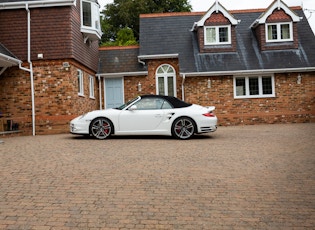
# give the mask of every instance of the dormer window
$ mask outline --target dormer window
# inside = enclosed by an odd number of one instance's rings
[[[82,0],[81,3],[81,32],[84,34],[85,42],[89,39],[90,40],[100,40],[102,34],[100,26],[100,17],[99,6],[97,2],[98,1],[90,0]]]
[[[266,32],[267,30],[266,37],[266,41],[269,42],[278,42],[291,41],[293,40],[292,23],[293,22],[288,22],[290,23],[267,23],[266,26]]]
[[[205,37],[204,44],[207,45],[214,45],[231,44],[231,25],[228,25],[224,26],[205,26],[204,29],[204,39]]]
[[[238,20],[231,14],[230,14],[217,0],[203,16],[199,21],[195,22],[193,26],[191,31],[195,32],[198,40],[199,48],[199,53],[207,53],[230,52],[236,52],[236,38],[235,27],[241,22]]]

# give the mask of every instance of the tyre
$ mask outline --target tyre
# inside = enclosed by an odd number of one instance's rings
[[[190,118],[186,117],[179,117],[181,118],[177,118],[172,125],[172,131],[171,129],[172,134],[175,138],[184,140],[187,139],[191,138],[194,135],[195,131],[195,125],[194,121]]]
[[[90,125],[90,133],[94,138],[99,139],[105,139],[111,135],[113,128],[111,121],[105,118],[97,118],[93,120]]]

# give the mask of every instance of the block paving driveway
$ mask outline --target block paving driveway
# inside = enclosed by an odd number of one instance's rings
[[[48,230],[77,229],[81,230],[100,229],[288,229],[315,229],[315,123],[309,124],[268,125],[220,127],[216,133],[197,136],[187,141],[176,140],[168,137],[115,137],[102,141],[75,136],[69,134],[2,138],[4,143],[0,144],[0,229],[25,229]]]

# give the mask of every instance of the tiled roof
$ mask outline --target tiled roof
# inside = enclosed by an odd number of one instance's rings
[[[146,71],[146,67],[140,63],[138,61],[139,50],[139,46],[119,46],[115,47],[100,47],[99,49],[100,61],[99,66],[99,70],[98,72],[103,74],[110,73],[136,72]]]
[[[0,43],[0,54],[1,54],[14,58],[16,58],[4,45]]]
[[[202,14],[198,13],[184,14],[169,14],[162,16],[153,15],[140,17],[140,50],[139,55],[143,56],[148,55],[157,55],[179,53],[180,72],[200,72],[250,70],[292,68],[298,68],[315,67],[315,38],[306,18],[301,8],[289,8],[303,18],[297,25],[299,48],[297,49],[269,51],[261,51],[254,33],[250,26],[261,14],[264,10],[252,10],[230,11],[236,19],[241,21],[236,27],[236,31],[237,51],[228,53],[199,53],[197,38],[196,33],[190,30],[195,22],[199,21]]]

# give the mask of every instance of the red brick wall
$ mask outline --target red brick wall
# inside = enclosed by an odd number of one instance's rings
[[[301,84],[297,84],[297,77],[299,73],[275,74],[275,89],[276,97],[270,98],[234,99],[233,86],[233,76],[186,77],[184,85],[185,101],[206,106],[212,105],[216,106],[216,113],[219,119],[219,125],[234,125],[268,123],[288,123],[315,122],[315,72],[301,73],[302,79]],[[149,72],[148,76],[128,77],[124,77],[124,82],[125,100],[127,101],[138,95],[147,94],[156,94],[156,88],[155,73],[158,66],[165,63],[170,64],[177,70],[177,97],[181,99],[182,95],[181,87],[183,78],[178,75],[178,63],[177,59],[166,59],[164,60],[151,60],[147,62]],[[139,81],[143,87],[141,92],[136,91]],[[211,88],[208,88],[208,79],[211,80]]]
[[[60,59],[67,59],[65,58],[75,59],[95,72],[97,71],[98,57],[98,41],[94,41],[91,43],[84,43],[84,39],[80,30],[81,26],[80,11],[80,3],[78,1],[76,6],[54,7],[40,8],[30,9],[31,23],[31,61],[38,60],[38,54],[43,54],[43,60]],[[18,10],[1,10],[0,19],[0,29],[1,27],[0,42],[22,61],[27,61],[27,13],[25,9],[20,9]]]
[[[181,98],[181,85],[182,79],[179,75],[179,68],[178,59],[161,59],[157,60],[151,60],[147,62],[148,68],[148,76],[130,77],[125,77],[124,79],[124,83],[125,101],[127,101],[137,96],[137,95],[152,94],[156,94],[156,81],[155,74],[158,67],[163,64],[167,64],[172,65],[176,72],[176,75],[177,97]],[[140,81],[142,87],[142,91],[140,93],[138,90],[137,86]]]
[[[57,61],[41,61],[33,63],[34,78],[36,125],[36,134],[48,134],[65,133],[69,132],[69,120],[88,111],[96,109],[99,107],[98,81],[95,79],[94,89],[95,99],[89,99],[89,83],[88,74],[94,76],[95,74],[78,63],[70,60],[61,60]],[[11,119],[15,122],[19,123],[19,129],[23,131],[23,134],[28,135],[32,134],[32,113],[31,92],[30,77],[29,73],[18,69],[15,67],[4,72],[0,79],[0,112],[9,114]],[[84,97],[78,95],[77,69],[80,68],[84,73]],[[71,66],[68,70],[62,67],[63,61],[68,61]]]
[[[302,83],[297,85],[297,79],[298,73],[284,74],[275,74],[275,87],[276,97],[272,98],[242,99],[234,99],[233,88],[233,76],[217,77],[187,77],[185,81],[185,101],[205,105],[212,105],[216,106],[216,113],[219,119],[219,125],[226,125],[256,124],[263,123],[288,123],[315,122],[315,72],[311,73],[301,73],[302,77]],[[207,88],[207,82],[209,78],[211,81],[211,89]]]

